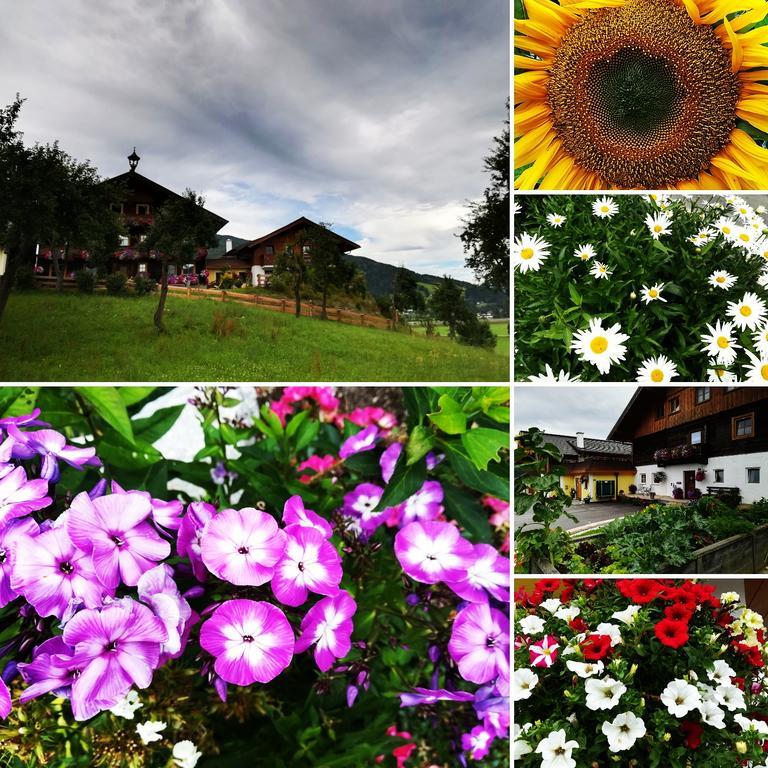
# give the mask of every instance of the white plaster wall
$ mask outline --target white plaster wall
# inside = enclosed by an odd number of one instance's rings
[[[675,485],[683,486],[683,472],[703,468],[706,474],[704,480],[696,482],[696,487],[705,493],[708,486],[739,487],[743,503],[751,503],[763,497],[768,497],[768,451],[747,454],[716,457],[710,457],[708,463],[703,465],[695,463],[679,464],[663,467],[652,465],[637,466],[635,484],[641,487],[640,478],[641,473],[646,473],[648,486],[652,485],[657,494],[671,496]],[[747,483],[747,467],[760,467],[760,484]],[[666,480],[661,483],[652,483],[652,473],[662,471],[666,473]],[[724,469],[724,480],[720,483],[714,483],[715,469]]]
[[[253,265],[251,268],[251,286],[257,286],[261,282],[262,284],[263,284],[266,273],[262,267],[258,265]],[[261,277],[261,281],[258,279]]]

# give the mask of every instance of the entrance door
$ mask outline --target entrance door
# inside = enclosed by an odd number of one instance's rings
[[[684,490],[687,497],[689,491],[695,489],[695,471],[691,470],[689,471],[684,471],[683,475],[684,479]]]
[[[582,482],[580,476],[576,476],[574,479],[574,486],[576,490],[576,499],[581,501],[582,495]]]

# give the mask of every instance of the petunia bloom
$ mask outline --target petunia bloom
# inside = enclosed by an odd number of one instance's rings
[[[164,623],[169,639],[163,644],[161,651],[173,657],[181,653],[182,647],[182,633],[193,613],[187,600],[182,597],[173,578],[173,569],[168,565],[163,563],[142,574],[137,585],[137,591],[141,600],[150,607],[158,618]]]
[[[404,572],[416,581],[431,584],[441,581],[458,582],[465,579],[467,570],[472,563],[474,550],[472,544],[461,537],[457,528],[451,524],[435,521],[416,521],[402,528],[395,537],[395,554]]]
[[[384,523],[392,512],[391,507],[375,511],[385,490],[374,483],[362,483],[344,496],[344,505],[342,509],[343,514],[355,520],[364,534],[371,534]]]
[[[399,506],[401,527],[415,521],[421,521],[434,520],[442,514],[443,510],[442,504],[444,495],[442,486],[439,482],[427,480],[419,490]]]
[[[351,647],[351,634],[354,626],[351,618],[356,611],[357,605],[353,598],[345,591],[340,591],[336,596],[324,598],[308,610],[301,623],[301,633],[296,642],[295,652],[302,652],[315,643],[314,657],[318,667],[322,672],[326,672],[333,664],[336,659],[342,659],[348,654]]]
[[[240,599],[226,601],[218,607],[200,629],[200,645],[215,657],[214,669],[219,676],[228,683],[243,686],[256,682],[265,683],[275,678],[289,665],[293,655],[295,642],[293,632],[287,619],[280,609],[266,602]]]
[[[474,603],[487,602],[489,595],[498,600],[504,602],[510,602],[509,586],[510,582],[510,563],[508,559],[500,555],[494,546],[480,543],[474,545],[474,553],[471,564],[467,567],[466,576],[463,580],[448,582],[448,586],[458,595],[464,599]]]
[[[283,523],[287,526],[293,524],[316,529],[326,538],[330,538],[333,532],[331,524],[325,519],[312,510],[305,508],[302,498],[298,495],[294,495],[285,502],[283,510]]]
[[[559,645],[557,642],[557,638],[551,635],[547,635],[539,641],[530,645],[529,652],[531,667],[549,668],[554,664],[557,658],[559,650]]]
[[[220,578],[233,584],[258,586],[267,582],[273,577],[275,566],[283,554],[286,542],[286,534],[278,528],[276,520],[268,513],[252,508],[244,508],[240,510],[225,509],[208,521],[201,535],[201,553],[202,559],[209,571]]]
[[[333,545],[316,529],[292,525],[286,529],[287,539],[284,552],[275,569],[271,585],[275,597],[285,605],[296,606],[303,604],[307,599],[309,591],[329,596],[336,596],[342,576],[341,558]]]
[[[509,620],[501,611],[491,608],[486,604],[473,604],[465,607],[460,611],[454,621],[448,646],[449,653],[458,666],[461,676],[466,680],[479,684],[491,681],[498,677],[509,678]]]

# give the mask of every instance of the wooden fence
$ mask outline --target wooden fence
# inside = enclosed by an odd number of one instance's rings
[[[290,299],[278,298],[256,293],[246,293],[201,287],[169,286],[169,294],[189,299],[206,299],[260,307],[264,309],[291,314],[295,314],[295,302]],[[327,307],[326,312],[327,319],[347,324],[383,329],[392,329],[392,321],[381,316],[333,307]],[[310,300],[301,303],[301,316],[321,318],[322,307]],[[41,288],[56,289],[56,278],[39,276],[35,279]],[[72,278],[63,280],[64,290],[76,289],[76,282]],[[106,291],[104,280],[96,283],[96,290],[100,292]]]

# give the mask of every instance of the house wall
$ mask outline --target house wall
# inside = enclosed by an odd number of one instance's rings
[[[683,487],[684,472],[703,468],[706,474],[704,480],[695,482],[695,487],[706,494],[708,486],[721,487],[739,487],[743,503],[751,503],[768,496],[768,452],[756,452],[747,454],[718,456],[710,457],[707,464],[687,463],[660,467],[655,464],[637,465],[635,484],[641,486],[640,473],[646,473],[647,479],[645,485],[652,486],[656,494],[671,496],[675,485]],[[760,483],[747,483],[747,468],[760,467]],[[652,473],[660,471],[666,472],[666,480],[661,483],[652,483]],[[724,469],[724,480],[720,484],[714,481],[715,469]]]
[[[581,497],[588,495],[595,501],[597,498],[597,481],[616,481],[616,494],[622,491],[626,494],[629,493],[629,485],[633,483],[635,475],[630,471],[625,471],[617,473],[613,472],[595,473],[586,474],[587,480],[586,486],[582,485],[581,492]],[[561,486],[566,493],[570,493],[572,489],[576,488],[577,482],[577,477],[584,477],[584,475],[565,475],[561,477]]]

